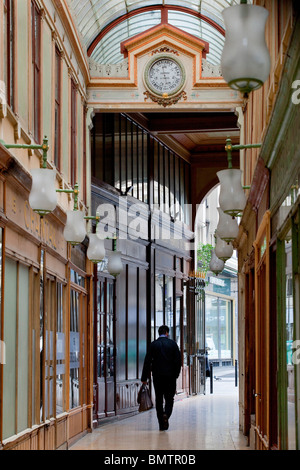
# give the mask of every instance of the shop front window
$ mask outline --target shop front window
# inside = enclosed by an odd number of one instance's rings
[[[295,373],[295,368],[293,358],[294,321],[293,306],[293,288],[292,265],[292,240],[285,240],[285,256],[286,262],[285,269],[286,273],[285,292],[286,303],[285,307],[286,313],[286,354],[287,382],[287,402],[288,440],[288,450],[295,450],[296,448],[295,438],[296,434],[295,409],[295,385],[294,381]]]
[[[187,286],[188,285],[184,284],[183,291],[183,357],[184,365],[187,366],[188,364],[188,328],[187,307]]]
[[[5,264],[4,301],[3,337],[6,348],[5,363],[3,370],[2,384],[3,390],[1,398],[2,402],[1,422],[2,432],[2,440],[6,439],[27,429],[29,424],[29,390],[30,392],[28,359],[29,351],[29,317],[30,313],[29,308],[29,268],[22,264],[6,257]]]
[[[165,301],[165,322],[166,324],[169,328],[169,332],[170,338],[174,339],[174,324],[173,303],[173,278],[165,275],[164,303]]]
[[[70,408],[74,408],[80,405],[79,394],[79,381],[80,359],[80,327],[79,320],[80,322],[79,313],[79,293],[71,289],[70,306]]]
[[[233,335],[232,330],[232,300],[206,294],[206,346],[208,349],[208,357],[210,361],[216,361],[218,365],[220,360],[222,366],[224,362],[232,360],[232,339]]]
[[[66,361],[65,352],[65,336],[64,313],[64,291],[62,283],[57,283],[57,301],[56,324],[56,414],[61,414],[65,409],[64,401],[65,391],[65,359]]]
[[[154,340],[157,336],[157,332],[159,327],[164,324],[169,327],[169,334],[170,338],[175,339],[174,332],[174,278],[160,273],[156,273],[155,294],[155,331],[153,330],[153,334]],[[178,336],[179,339],[179,333]]]
[[[152,340],[156,339],[159,326],[164,324],[164,275],[159,273],[157,273],[155,277],[155,324],[153,325]]]
[[[181,327],[180,323],[181,313],[181,303],[182,297],[180,296],[176,296],[176,330],[175,335],[176,333],[175,340],[177,342],[179,349],[181,346]]]
[[[231,326],[231,301],[226,300],[222,299],[219,299],[219,319],[220,341],[220,351],[222,359],[227,359],[232,357],[231,350],[232,339]]]

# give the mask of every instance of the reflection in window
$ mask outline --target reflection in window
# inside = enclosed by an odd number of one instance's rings
[[[183,346],[184,352],[183,357],[184,365],[188,365],[188,329],[187,308],[187,286],[184,282],[183,293]]]
[[[62,413],[65,409],[64,403],[65,383],[65,341],[64,318],[63,285],[61,283],[57,283],[57,306],[56,329],[56,414]]]
[[[155,339],[157,336],[157,330],[160,326],[164,324],[164,301],[163,303],[164,295],[164,275],[159,273],[157,273],[155,277],[155,321],[156,331],[153,331],[153,338]]]
[[[173,278],[168,276],[165,276],[165,294],[164,298],[165,306],[165,320],[166,324],[169,328],[169,332],[170,338],[174,339],[174,325],[173,304]]]
[[[82,287],[85,287],[85,280],[84,276],[81,276],[80,274],[73,270],[71,270],[71,282],[72,282]]]
[[[39,305],[40,311],[39,325],[40,329],[39,331],[40,335],[39,341],[40,353],[40,360],[41,362],[43,357],[44,343],[44,307],[43,309],[44,303],[44,259],[45,255],[44,250],[41,250],[40,259],[40,301]],[[43,370],[40,366],[40,421],[44,420],[43,419]]]
[[[79,293],[71,289],[70,302],[70,408],[74,408],[79,406],[80,402],[79,397],[79,382],[80,356],[80,327],[79,322],[80,318],[79,311]]]
[[[106,280],[102,279],[97,282],[97,303],[98,307],[97,318],[97,374],[99,378],[113,377],[115,372],[114,361],[114,304],[113,306],[114,298],[114,287],[113,283]]]
[[[206,316],[206,334],[205,338],[206,342],[206,346],[208,348],[208,359],[217,361],[225,359],[232,360],[232,300],[222,298],[206,294],[205,302]]]
[[[105,282],[103,281],[98,281],[97,286],[97,298],[98,302],[97,303],[98,307],[97,316],[97,374],[99,378],[104,376],[104,358],[105,352],[104,354],[105,348],[105,313],[104,298],[105,288],[104,290]]]
[[[181,332],[180,323],[181,305],[181,296],[176,296],[176,317],[175,315],[176,321],[175,340],[178,345],[179,349],[181,346]]]
[[[4,59],[4,79],[6,87],[6,97],[8,105],[12,108],[14,108],[14,55],[15,51],[14,44],[14,0],[4,0],[4,8],[3,29],[4,35],[3,33],[4,45],[3,49]]]
[[[287,355],[286,359],[287,375],[287,404],[288,408],[287,412],[288,418],[288,450],[295,450],[296,448],[295,438],[296,434],[295,409],[295,385],[294,381],[295,373],[295,368],[292,359],[293,348],[294,328],[293,301],[293,288],[292,265],[292,240],[286,240],[285,243],[286,263],[285,267],[286,273],[286,282],[285,286],[286,296],[286,346]]]
[[[156,331],[153,331],[153,338],[157,337],[157,331],[160,326],[164,324],[168,326],[170,330],[169,334],[170,338],[174,339],[174,325],[173,302],[174,297],[173,290],[173,284],[174,278],[169,276],[164,275],[158,272],[155,277],[156,280],[155,285],[155,321]]]

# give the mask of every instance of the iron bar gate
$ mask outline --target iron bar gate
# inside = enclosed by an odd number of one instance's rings
[[[188,354],[189,376],[189,394],[206,394],[206,358],[205,335],[205,293],[204,289],[205,285],[205,281],[199,277],[189,277],[187,283],[188,331]]]

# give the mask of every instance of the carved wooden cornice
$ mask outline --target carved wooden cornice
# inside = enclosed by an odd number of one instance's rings
[[[251,185],[250,193],[248,199],[248,200],[251,205],[253,210],[257,212],[264,193],[268,183],[270,179],[270,172],[266,167],[264,162],[262,158],[259,158],[256,165],[255,171]]]

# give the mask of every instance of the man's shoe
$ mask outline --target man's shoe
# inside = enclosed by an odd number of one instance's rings
[[[162,422],[162,426],[163,430],[167,430],[169,427],[168,416],[165,414],[163,414]]]

